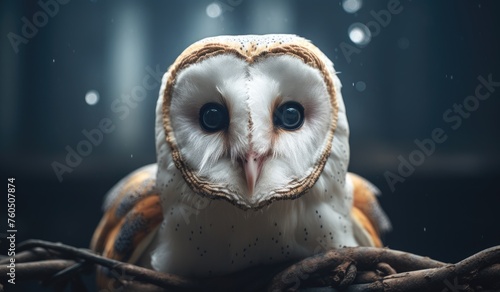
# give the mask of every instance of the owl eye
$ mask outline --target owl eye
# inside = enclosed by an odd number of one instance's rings
[[[286,102],[286,103],[277,108],[275,112],[273,121],[275,125],[282,128],[286,130],[295,130],[301,127],[304,121],[304,110],[303,106],[299,103],[295,102]]]
[[[221,130],[226,129],[229,123],[229,116],[227,110],[223,105],[216,103],[208,103],[203,105],[199,113],[199,119],[200,125],[205,131],[210,132],[216,132]]]

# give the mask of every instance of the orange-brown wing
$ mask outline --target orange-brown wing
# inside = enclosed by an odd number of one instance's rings
[[[354,196],[353,208],[351,212],[353,218],[364,230],[370,237],[372,245],[379,247],[382,247],[382,243],[380,237],[381,234],[390,230],[391,228],[391,224],[387,216],[378,202],[376,196],[380,194],[380,191],[372,184],[358,175],[352,173],[348,173],[348,177],[351,179],[353,186],[353,198]]]
[[[91,249],[106,257],[124,262],[135,263],[150,243],[163,219],[163,217],[159,194],[155,187],[156,165],[149,165],[135,171],[123,179],[111,189],[107,195],[104,207],[104,215],[94,233],[91,243]],[[98,281],[100,286],[106,285],[105,281],[109,280],[106,276],[106,271],[98,270]]]

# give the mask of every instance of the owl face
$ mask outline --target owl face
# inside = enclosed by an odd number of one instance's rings
[[[168,143],[169,149],[161,154],[164,163],[173,162],[185,181],[196,194],[214,199],[224,199],[244,209],[259,208],[279,199],[294,199],[302,195],[317,182],[330,155],[338,118],[338,83],[331,64],[317,48],[302,38],[285,35],[222,37],[206,39],[192,45],[180,56],[165,75],[157,110],[157,132],[161,132],[156,145]]]

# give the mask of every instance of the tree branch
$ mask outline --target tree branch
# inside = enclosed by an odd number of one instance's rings
[[[455,264],[447,264],[425,257],[386,248],[360,247],[349,247],[327,251],[294,263],[290,262],[274,265],[255,267],[227,276],[204,279],[191,279],[173,274],[163,273],[102,257],[89,250],[40,240],[29,240],[20,244],[17,249],[22,251],[15,256],[15,271],[16,281],[40,280],[47,284],[61,287],[70,282],[76,287],[83,286],[78,275],[89,271],[91,267],[100,266],[108,268],[116,277],[122,291],[206,290],[251,290],[292,291],[308,287],[333,287],[342,291],[484,291],[488,289],[500,289],[500,246],[493,247],[480,252]],[[2,258],[0,262],[0,290],[8,284],[10,258]]]

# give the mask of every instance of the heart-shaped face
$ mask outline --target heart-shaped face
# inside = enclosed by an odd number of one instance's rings
[[[335,75],[331,62],[314,46],[304,39],[290,35],[266,35],[262,36],[225,36],[206,39],[192,45],[183,52],[165,75],[157,111],[157,141],[159,166],[173,162],[185,181],[196,194],[214,199],[224,199],[244,209],[262,207],[275,200],[294,199],[302,195],[316,183],[331,155],[332,145],[338,144],[337,152],[345,152],[336,163],[344,174],[348,159],[347,126],[340,90],[340,83]],[[161,170],[157,178],[161,183]]]

